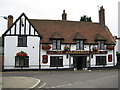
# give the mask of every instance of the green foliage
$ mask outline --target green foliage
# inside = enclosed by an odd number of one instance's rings
[[[120,53],[116,53],[117,57],[120,57]]]
[[[88,22],[92,22],[91,17],[88,17],[85,15],[81,17],[80,21]]]

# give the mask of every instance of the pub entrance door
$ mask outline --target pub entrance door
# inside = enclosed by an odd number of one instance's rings
[[[73,59],[74,68],[77,68],[77,70],[83,70],[81,69],[86,68],[86,62],[87,56],[74,56]]]

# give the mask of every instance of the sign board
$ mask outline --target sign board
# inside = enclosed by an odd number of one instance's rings
[[[107,51],[100,51],[94,52],[96,51],[47,51],[47,54],[107,54]]]

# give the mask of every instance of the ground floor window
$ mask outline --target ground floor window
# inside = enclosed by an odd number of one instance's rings
[[[63,67],[63,56],[51,56],[50,59],[50,67]]]
[[[96,65],[106,65],[106,56],[96,56]]]
[[[15,59],[15,67],[29,67],[29,56],[21,57],[16,56]]]

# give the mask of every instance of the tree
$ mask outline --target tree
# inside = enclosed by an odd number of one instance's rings
[[[81,17],[80,21],[91,22],[92,22],[91,17],[88,17],[85,15]]]

